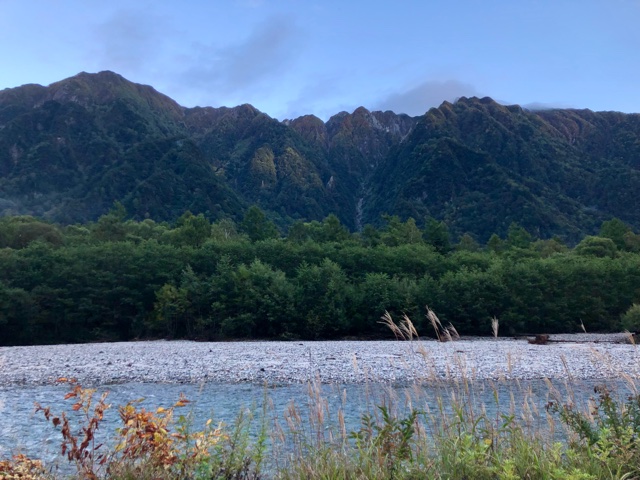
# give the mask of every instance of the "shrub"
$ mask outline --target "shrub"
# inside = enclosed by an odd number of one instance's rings
[[[590,470],[598,468],[615,478],[636,478],[640,471],[640,445],[637,440],[640,433],[640,395],[629,396],[624,402],[618,401],[614,398],[606,387],[600,386],[595,388],[597,399],[589,412],[578,411],[573,405],[559,405],[551,402],[547,407],[549,411],[559,414],[561,420],[575,436],[568,444],[573,457],[581,457],[582,465],[591,464]]]
[[[634,304],[621,316],[621,324],[622,328],[631,332],[640,332],[640,304]]]

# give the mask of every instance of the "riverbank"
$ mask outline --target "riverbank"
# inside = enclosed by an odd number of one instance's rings
[[[574,378],[579,379],[640,378],[640,352],[635,345],[620,343],[621,335],[552,335],[547,345],[531,345],[524,339],[474,338],[442,343],[431,340],[399,341],[192,342],[188,341],[161,341],[18,347],[0,347],[0,385],[36,385],[53,384],[59,377],[74,378],[86,386],[132,382],[167,383],[260,383],[279,384],[302,383],[315,378],[323,383],[408,382],[443,378],[494,379]]]

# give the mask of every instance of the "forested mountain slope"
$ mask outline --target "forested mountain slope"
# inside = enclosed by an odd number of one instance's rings
[[[504,234],[512,222],[517,222],[532,233],[543,238],[558,235],[573,239],[594,231],[602,220],[616,216],[633,225],[640,223],[637,195],[640,188],[640,116],[575,110],[527,111],[517,106],[502,106],[488,98],[463,98],[452,104],[446,102],[422,116],[408,138],[394,150],[372,178],[374,188],[366,219],[373,222],[380,211],[391,211],[402,216],[424,217],[431,216],[442,219],[457,233],[472,232],[484,241],[494,232]]]
[[[257,204],[283,228],[297,220],[321,220],[332,212],[353,231],[369,223],[380,224],[383,213],[414,218],[421,226],[429,216],[446,222],[453,234],[470,233],[484,243],[493,232],[503,235],[514,221],[541,238],[557,235],[571,242],[596,231],[601,222],[616,216],[635,228],[640,228],[640,210],[636,192],[640,191],[640,115],[582,110],[527,111],[517,106],[503,106],[488,98],[462,98],[453,104],[447,102],[419,117],[369,111],[361,106],[352,113],[340,112],[325,122],[311,115],[281,122],[248,105],[231,108],[185,108],[148,86],[137,85],[110,71],[96,74],[83,73],[46,87],[31,85],[0,91],[0,214],[30,214],[65,223],[95,220],[119,200],[132,218],[175,221],[185,210],[204,214],[212,220],[229,217],[238,221],[250,205]]]

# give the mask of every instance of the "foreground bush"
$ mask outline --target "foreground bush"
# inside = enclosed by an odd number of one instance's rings
[[[64,411],[58,416],[49,408],[36,404],[36,408],[62,435],[60,454],[73,466],[78,479],[97,480],[101,478],[112,479],[208,479],[212,478],[241,479],[258,478],[265,447],[264,436],[249,443],[249,418],[240,414],[232,429],[223,431],[222,425],[214,426],[211,419],[207,420],[202,430],[194,430],[188,415],[175,416],[177,410],[189,405],[189,400],[182,396],[170,408],[158,407],[154,412],[140,407],[133,402],[117,408],[121,424],[110,446],[98,442],[97,433],[104,418],[105,411],[112,407],[107,403],[108,391],[96,398],[96,390],[84,388],[73,380],[59,379],[70,384],[71,388],[64,398],[73,400],[72,410],[79,413],[75,425]],[[0,464],[0,478],[25,478],[38,479],[51,478],[40,462],[19,455]]]

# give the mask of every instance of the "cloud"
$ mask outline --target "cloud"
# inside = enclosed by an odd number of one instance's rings
[[[200,88],[219,96],[232,94],[236,97],[248,96],[241,91],[261,85],[266,80],[281,76],[290,68],[296,55],[299,51],[301,33],[288,17],[273,17],[257,27],[243,42],[222,48],[214,46],[196,46],[196,54],[192,57],[182,59],[187,65],[180,76],[182,81],[192,87]]]
[[[95,46],[90,50],[90,59],[101,68],[108,68],[124,74],[143,72],[148,66],[153,65],[161,50],[161,46],[170,29],[164,18],[145,11],[130,9],[116,11],[109,19],[95,27],[93,41]]]
[[[376,109],[391,110],[397,113],[404,113],[414,116],[424,114],[429,108],[439,106],[444,100],[453,101],[462,96],[479,96],[478,92],[474,86],[452,79],[442,81],[440,80],[428,80],[403,92],[395,93],[390,95],[376,106]]]

